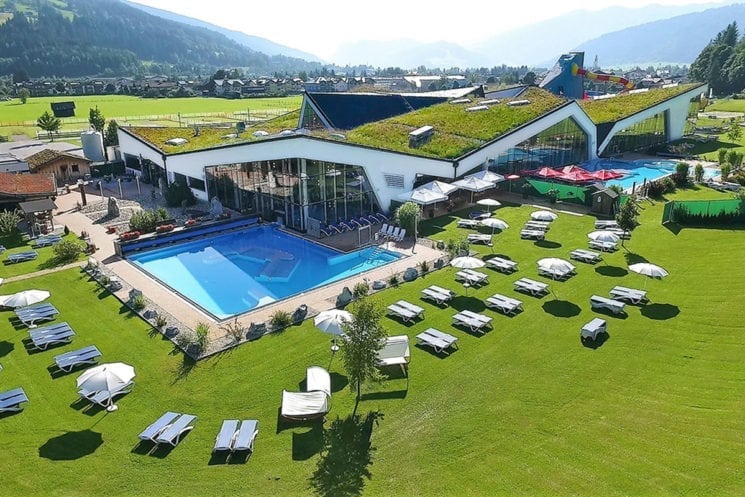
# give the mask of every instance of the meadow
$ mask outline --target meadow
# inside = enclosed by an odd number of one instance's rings
[[[51,300],[78,334],[72,344],[39,353],[24,350],[27,329],[13,325],[11,312],[0,313],[0,392],[22,385],[31,400],[22,413],[0,416],[0,463],[4,468],[1,495],[162,495],[382,495],[604,495],[741,495],[745,489],[742,379],[745,375],[745,353],[740,306],[745,284],[738,271],[745,242],[740,229],[722,228],[698,229],[660,225],[663,202],[643,202],[639,226],[624,247],[595,265],[577,263],[577,275],[562,283],[538,277],[535,262],[542,257],[566,257],[572,249],[584,247],[595,218],[561,213],[543,243],[519,239],[519,229],[534,208],[528,205],[505,205],[495,212],[512,226],[495,237],[494,247],[472,246],[484,258],[497,253],[519,262],[519,272],[509,276],[486,269],[491,283],[467,291],[454,281],[454,269],[449,267],[369,297],[384,306],[401,298],[425,307],[425,320],[406,325],[391,317],[382,318],[389,335],[407,334],[413,340],[408,379],[394,368],[387,381],[366,387],[355,418],[354,401],[339,359],[329,356],[329,337],[314,328],[312,320],[194,364],[77,268],[2,285],[2,294],[32,287],[51,290]],[[92,344],[103,352],[102,362],[128,362],[137,370],[135,391],[118,399],[118,412],[90,408],[76,397],[75,379],[83,369],[62,376],[49,367],[55,354]],[[307,365],[322,365],[332,373],[333,402],[326,422],[291,424],[278,419],[281,391],[302,388]],[[167,410],[196,414],[200,421],[178,446],[168,451],[138,444],[137,434]],[[223,419],[258,419],[261,425],[253,456],[231,460],[210,453]],[[590,294],[605,295],[615,284],[646,289],[652,302],[643,306],[628,305],[626,315],[601,314],[589,309]],[[443,355],[415,345],[414,336],[430,326],[459,337],[459,349]],[[493,316],[493,329],[480,336],[451,325],[452,315],[463,308]],[[455,226],[456,215],[468,215],[464,211],[421,223],[422,235],[445,240],[471,232]],[[511,318],[484,308],[483,300],[496,292],[523,300],[525,311]],[[581,344],[578,330],[595,316],[608,320],[608,337],[594,345]],[[552,291],[542,299],[514,292],[511,283],[522,276],[549,282]],[[459,295],[445,308],[420,300],[420,291],[433,283],[454,290]],[[671,276],[651,281],[627,270],[628,264],[646,260],[665,267]],[[724,194],[700,186],[671,194],[670,199],[727,198]]]

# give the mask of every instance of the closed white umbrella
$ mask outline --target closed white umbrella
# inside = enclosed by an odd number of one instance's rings
[[[588,238],[589,238],[595,241],[604,242],[616,243],[621,239],[618,235],[612,232],[605,230],[598,230],[592,232],[588,234]]]
[[[495,229],[504,230],[510,227],[507,222],[497,218],[487,218],[480,221],[482,225],[492,228],[492,235]]]
[[[124,363],[107,363],[88,369],[77,378],[77,388],[91,394],[98,392],[108,392],[109,400],[107,410],[112,411],[117,409],[113,402],[113,398],[115,393],[130,383],[135,376],[135,372],[133,367]]]
[[[14,308],[23,307],[35,304],[43,301],[50,297],[50,292],[42,290],[37,290],[33,289],[31,290],[25,290],[9,296],[0,300],[2,306]]]
[[[649,277],[657,278],[659,279],[669,275],[667,271],[661,267],[654,264],[648,263],[637,263],[629,266],[629,270],[637,273],[646,276],[644,285],[646,288],[646,282]]]
[[[554,221],[558,216],[557,214],[550,211],[544,210],[539,210],[531,213],[531,219],[539,221],[543,221],[550,222]]]

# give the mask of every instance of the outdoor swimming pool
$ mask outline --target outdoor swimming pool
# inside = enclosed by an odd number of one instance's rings
[[[217,318],[224,319],[374,268],[399,259],[399,254],[372,247],[345,254],[291,235],[271,226],[260,226],[130,255],[128,259],[139,267]]]
[[[625,161],[614,159],[598,159],[581,164],[583,167],[592,172],[602,169],[609,169],[625,175],[621,178],[604,182],[606,186],[618,185],[624,190],[631,190],[635,185],[638,189],[646,182],[652,181],[669,175],[675,173],[676,167],[679,161],[663,160],[644,159],[633,161]]]

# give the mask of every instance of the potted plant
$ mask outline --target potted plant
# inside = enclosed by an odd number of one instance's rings
[[[549,202],[553,204],[556,203],[558,197],[558,193],[559,193],[557,189],[551,189],[546,192],[547,199],[548,197]]]
[[[112,234],[116,233],[116,229],[113,225],[109,225],[108,227],[107,225],[106,231],[108,234]]]

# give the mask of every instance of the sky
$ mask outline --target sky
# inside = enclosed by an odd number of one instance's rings
[[[303,0],[285,0],[281,2],[252,0],[130,0],[138,3],[188,16],[227,28],[268,39],[274,42],[317,55],[323,59],[330,59],[338,47],[344,43],[362,40],[385,40],[412,39],[422,42],[449,41],[463,45],[480,41],[496,34],[561,15],[576,10],[597,10],[612,6],[638,7],[650,5],[718,4],[722,0],[658,0],[654,1],[634,0],[550,0],[504,1],[496,0],[475,2],[471,5],[448,1],[438,2],[379,0],[372,2],[362,2],[346,0],[325,0],[318,2]]]

